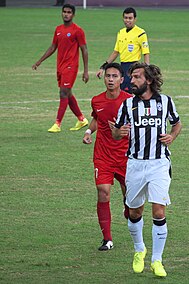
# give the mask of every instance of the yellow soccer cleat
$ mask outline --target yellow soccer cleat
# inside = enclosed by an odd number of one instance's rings
[[[142,273],[144,269],[144,260],[147,253],[147,249],[145,248],[143,252],[137,252],[134,254],[133,265],[133,269],[135,273]]]
[[[79,130],[87,125],[88,125],[88,121],[85,117],[83,120],[84,121],[80,121],[78,120],[75,126],[69,129],[72,131],[74,131]]]
[[[165,271],[164,267],[161,262],[162,261],[153,261],[155,262],[151,263],[151,269],[156,276],[161,277],[166,277],[167,275],[166,271]]]
[[[60,125],[59,127],[56,123],[49,129],[48,128],[48,132],[53,133],[57,133],[61,131]]]

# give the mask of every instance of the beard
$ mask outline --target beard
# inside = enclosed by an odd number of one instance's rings
[[[142,96],[147,90],[147,84],[145,81],[144,84],[139,87],[137,87],[137,86],[132,84],[132,91],[134,95],[138,96]]]

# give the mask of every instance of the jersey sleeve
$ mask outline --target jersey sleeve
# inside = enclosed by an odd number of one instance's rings
[[[116,128],[119,128],[126,123],[126,111],[125,104],[126,102],[124,101],[120,106],[118,111],[117,118],[115,125]]]
[[[114,49],[115,51],[119,52],[119,33],[118,31],[116,41]]]
[[[56,44],[57,45],[58,38],[57,35],[57,29],[56,27],[54,34],[53,41],[52,39],[52,44]]]
[[[169,121],[172,126],[176,124],[180,121],[179,114],[177,113],[175,105],[171,97],[168,97],[168,117]]]
[[[77,39],[79,46],[86,45],[86,39],[85,34],[83,30],[84,29],[78,28],[77,35]]]

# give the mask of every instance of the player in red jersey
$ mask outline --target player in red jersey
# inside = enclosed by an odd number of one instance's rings
[[[112,127],[113,122],[117,116],[118,110],[123,101],[131,96],[131,95],[121,90],[120,85],[123,81],[123,71],[119,63],[109,63],[105,68],[104,82],[107,88],[106,91],[92,98],[92,120],[89,127],[86,131],[83,139],[83,143],[88,144],[92,144],[92,139],[91,134],[97,131],[93,159],[94,163],[95,181],[98,193],[97,210],[98,220],[103,236],[103,240],[102,244],[99,248],[100,251],[108,250],[113,248],[111,229],[110,193],[111,187],[113,184],[115,178],[119,181],[122,191],[124,199],[126,194],[125,181],[126,164],[127,160],[126,154],[128,147],[128,139],[126,136],[123,141],[115,141],[112,137],[110,126]]]
[[[75,15],[75,6],[69,4],[65,4],[62,8],[62,16],[64,24],[57,26],[54,35],[53,40],[51,45],[41,58],[32,66],[32,70],[36,70],[39,65],[46,59],[50,56],[57,50],[57,77],[58,85],[60,89],[60,102],[56,120],[55,124],[51,127],[48,131],[53,133],[61,131],[61,123],[67,107],[69,105],[70,109],[75,115],[78,119],[76,125],[69,130],[78,130],[87,125],[88,121],[81,112],[76,99],[72,92],[72,88],[76,79],[78,71],[79,63],[79,48],[80,48],[82,55],[84,70],[82,78],[85,83],[87,83],[89,79],[88,70],[88,54],[85,35],[84,30],[73,22],[73,18]]]

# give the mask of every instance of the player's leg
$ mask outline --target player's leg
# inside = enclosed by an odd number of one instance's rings
[[[119,181],[123,197],[123,202],[124,208],[123,213],[125,218],[128,219],[129,213],[129,209],[127,205],[126,204],[126,193],[125,176],[125,171],[126,167],[125,165],[121,167],[116,167],[115,170],[115,174],[114,176],[117,181]]]
[[[77,130],[79,130],[85,126],[88,125],[88,121],[85,117],[83,113],[81,111],[78,105],[78,103],[74,95],[70,96],[68,101],[69,105],[69,106],[71,110],[78,119],[78,121],[77,121],[75,126],[69,129],[72,131]]]
[[[59,107],[57,113],[56,121],[54,125],[47,131],[53,133],[62,131],[61,130],[61,123],[67,108],[68,104],[68,99],[71,94],[72,94],[72,90],[68,88],[60,87],[60,96]]]
[[[149,179],[148,194],[148,201],[152,203],[152,214],[153,218],[152,235],[152,251],[151,268],[156,276],[165,277],[167,274],[162,264],[162,257],[167,237],[167,225],[166,221],[165,210],[166,206],[170,204],[169,189],[170,184],[171,180],[170,171],[170,161],[166,158],[149,162],[149,168],[147,169],[149,174],[148,181]]]
[[[77,101],[75,96],[72,94],[71,94],[68,99],[68,103],[70,108],[73,113],[77,118],[78,120],[75,125],[74,127],[70,128],[71,131],[75,131],[79,130],[84,127],[88,125],[88,121],[85,117],[83,113],[82,113],[80,109]],[[76,79],[77,75],[77,70],[70,72],[70,71],[65,75],[68,76],[69,74],[69,79],[71,83],[72,81],[72,87]]]
[[[134,244],[134,248],[135,252],[133,262],[133,269],[135,273],[139,273],[143,272],[144,268],[144,259],[146,255],[147,251],[144,243],[143,236],[143,227],[144,223],[142,214],[143,214],[144,205],[145,199],[146,184],[145,173],[145,162],[133,159],[129,159],[127,164],[126,179],[126,185],[127,189],[126,202],[129,208],[129,212],[128,227],[130,234]]]
[[[110,200],[110,196],[111,186],[113,183],[114,178],[114,174],[111,167],[104,161],[100,161],[100,163],[98,162],[99,163],[94,162],[94,174],[97,191],[97,212],[98,220],[103,236],[103,243],[98,249],[102,251],[111,249],[113,246],[111,230],[111,217]]]
[[[102,185],[97,185],[97,194],[98,198],[97,203],[97,212],[99,224],[103,235],[103,241],[102,246],[99,247],[99,250],[103,251],[106,250],[113,248],[112,236],[111,231],[111,219],[110,200],[110,191],[111,185],[109,184],[100,184]]]
[[[125,185],[120,183],[120,186],[122,191],[123,197],[123,201],[124,209],[123,214],[126,219],[128,219],[129,215],[129,208],[126,203],[126,186]]]
[[[133,260],[133,269],[135,273],[139,273],[143,272],[144,268],[144,261],[147,251],[144,243],[143,236],[143,228],[144,224],[142,214],[144,206],[142,206],[138,208],[129,208],[129,212],[128,227],[130,234],[134,244],[134,248],[135,252]]]
[[[61,123],[68,105],[69,105],[73,113],[78,117],[78,121],[75,126],[73,130],[78,130],[87,125],[88,124],[88,120],[84,117],[80,110],[76,100],[72,92],[72,88],[74,84],[77,74],[77,70],[66,69],[61,72],[57,72],[57,77],[58,85],[60,89],[60,101],[58,110],[57,114],[56,123],[47,131],[52,132],[60,132],[61,130]]]
[[[164,206],[160,204],[152,204],[153,225],[152,228],[152,243],[153,241],[152,248],[152,252],[151,269],[154,273],[156,276],[165,277],[167,274],[162,264],[162,257],[167,237],[167,227],[165,215],[165,206]]]

